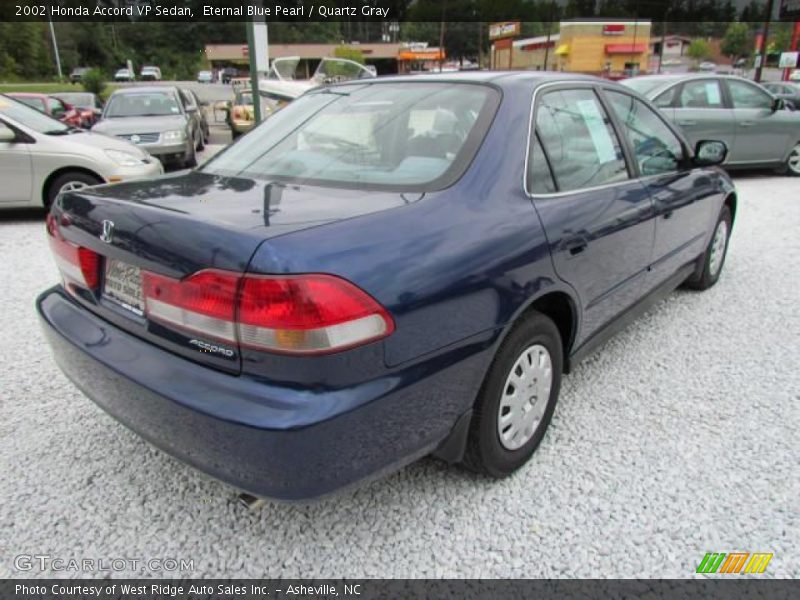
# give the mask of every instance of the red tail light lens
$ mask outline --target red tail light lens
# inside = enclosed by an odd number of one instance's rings
[[[80,247],[65,240],[60,233],[58,223],[51,213],[47,218],[46,223],[50,246],[57,265],[65,281],[68,290],[70,284],[76,284],[94,291],[99,287],[100,277],[100,255],[86,248]]]
[[[215,270],[204,270],[180,281],[143,271],[143,290],[148,318],[214,339],[251,348],[275,352],[302,354],[332,352],[359,345],[387,336],[394,330],[394,323],[387,311],[370,296],[346,280],[329,275],[316,274],[292,276],[250,276]]]
[[[240,340],[243,346],[288,353],[316,353],[329,352],[363,344],[389,335],[394,330],[394,323],[387,311],[370,296],[346,280],[329,275],[311,274],[305,275],[278,277],[246,276],[242,287],[238,319]]]
[[[237,294],[240,278],[237,274],[214,270],[204,270],[181,281],[143,271],[143,292],[147,317],[203,335],[233,343],[237,342],[235,327],[235,317]]]

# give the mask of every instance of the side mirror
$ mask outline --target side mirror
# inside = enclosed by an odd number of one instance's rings
[[[781,98],[775,98],[773,102],[772,109],[773,112],[784,109],[786,106],[785,101]]]
[[[722,164],[727,157],[728,149],[724,142],[711,140],[702,140],[697,143],[695,150],[694,163],[697,166],[712,166]]]
[[[16,134],[13,130],[6,126],[0,123],[0,143],[14,143],[17,138]]]

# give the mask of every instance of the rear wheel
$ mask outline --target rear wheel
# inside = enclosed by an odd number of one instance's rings
[[[785,167],[785,173],[794,176],[800,176],[800,142],[798,142],[791,151],[787,159]]]
[[[183,166],[186,168],[194,168],[197,164],[196,147],[194,141],[192,140],[190,145],[191,149],[189,158],[186,159]]]
[[[709,245],[701,258],[702,264],[702,271],[694,276],[686,282],[687,287],[701,291],[712,287],[720,277],[727,253],[729,239],[731,231],[732,219],[729,207],[724,205],[721,212]]]
[[[62,193],[80,190],[84,188],[102,183],[102,179],[84,172],[76,171],[69,171],[61,174],[52,181],[49,186],[46,193],[46,203],[45,208],[49,210],[58,195]]]
[[[552,417],[559,393],[563,363],[562,342],[557,327],[547,316],[533,311],[524,321],[518,324],[503,343],[490,368],[476,403],[463,464],[471,469],[497,478],[508,476],[527,462],[542,440]]]

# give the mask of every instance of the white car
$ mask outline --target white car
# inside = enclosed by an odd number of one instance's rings
[[[6,96],[0,94],[0,199],[0,208],[49,207],[59,193],[83,188],[94,185],[154,177],[164,173],[160,162],[143,150],[124,140],[68,126],[40,112]]]
[[[114,77],[115,81],[133,81],[134,77],[133,73],[130,69],[126,68],[122,68],[117,70]]]
[[[790,74],[789,79],[791,81],[796,82],[800,82],[800,69],[796,69]]]
[[[140,72],[140,77],[142,81],[159,81],[163,78],[159,67],[153,66],[143,66]]]

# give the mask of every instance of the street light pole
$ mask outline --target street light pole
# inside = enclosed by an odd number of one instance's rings
[[[57,69],[59,81],[63,80],[63,76],[60,58],[53,22],[51,18],[49,18],[49,27],[53,46]]]
[[[754,80],[756,82],[761,82],[763,67],[766,61],[767,39],[769,34],[769,30],[771,19],[773,12],[774,0],[768,0],[766,17],[764,23],[763,33],[760,42],[758,51],[759,59],[759,63],[755,69]]]

